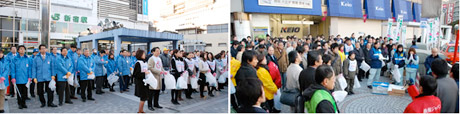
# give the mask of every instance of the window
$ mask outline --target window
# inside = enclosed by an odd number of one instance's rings
[[[207,33],[223,33],[228,32],[228,24],[220,24],[218,25],[211,25],[207,26]]]
[[[66,23],[61,22],[57,22],[55,23],[51,23],[50,26],[50,32],[63,33],[68,33],[68,24]]]
[[[206,43],[206,47],[212,47],[212,43]]]

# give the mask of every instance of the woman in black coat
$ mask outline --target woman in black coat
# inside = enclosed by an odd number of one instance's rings
[[[140,99],[139,109],[138,113],[144,113],[143,109],[145,100],[148,100],[149,96],[149,90],[148,85],[145,85],[144,81],[143,83],[143,79],[145,79],[145,75],[149,73],[148,66],[146,62],[144,50],[138,50],[136,53],[136,59],[138,60],[135,64],[134,70],[133,73],[133,77],[136,78],[135,81],[135,96],[139,97]]]

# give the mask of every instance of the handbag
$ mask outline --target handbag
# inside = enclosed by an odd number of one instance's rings
[[[297,89],[287,89],[283,87],[281,94],[280,101],[283,104],[291,106],[295,106],[297,104],[295,103],[297,96],[301,95],[300,94],[300,91]]]

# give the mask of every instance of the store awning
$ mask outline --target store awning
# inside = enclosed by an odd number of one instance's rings
[[[362,7],[361,0],[328,0],[327,3],[328,7],[327,8],[328,12],[328,16],[349,17],[358,18],[362,18],[363,14],[362,13]]]
[[[127,41],[141,43],[147,43],[148,47],[149,50],[152,46],[150,46],[152,42],[157,42],[172,41],[174,46],[172,47],[177,50],[177,41],[182,40],[183,40],[183,36],[184,35],[165,32],[160,32],[143,30],[131,29],[124,28],[120,28],[118,29],[112,30],[98,33],[80,37],[77,38],[77,47],[80,47],[80,44],[84,42],[88,42],[92,41],[93,48],[97,50],[97,46],[98,40],[112,40],[114,41],[115,55],[119,55],[118,54],[121,49],[121,42],[123,41]]]
[[[387,20],[389,18],[391,18],[391,12],[390,1],[388,0],[365,0],[364,6],[367,16],[368,19],[372,19]]]
[[[393,17],[397,18],[399,14],[400,15],[403,15],[403,21],[413,21],[412,18],[413,20],[412,9],[411,5],[412,5],[410,1],[402,0],[393,0],[392,5]]]

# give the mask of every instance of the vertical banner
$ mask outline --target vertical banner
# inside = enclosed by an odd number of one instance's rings
[[[403,15],[398,15],[396,29],[396,42],[400,42],[401,38],[400,40],[401,34],[400,35],[401,31],[400,33],[402,27],[403,21]]]
[[[422,32],[421,37],[422,35],[422,39],[425,39],[421,42],[427,43],[428,39],[427,41],[428,36],[427,38],[427,31],[428,33],[427,28],[428,24],[427,21],[420,21],[420,27]]]
[[[433,24],[434,20],[432,19],[428,19],[428,42],[426,43],[432,43],[434,39],[433,33],[435,32],[432,30],[434,30],[433,27],[434,27]]]
[[[388,25],[387,31],[387,35],[388,39],[392,39],[395,37],[392,37],[392,29],[393,21],[395,21],[391,18],[388,19],[388,23],[387,27]]]
[[[406,46],[406,30],[407,26],[405,25],[401,27],[402,31],[401,29],[401,39],[399,43],[403,45],[404,46]]]

